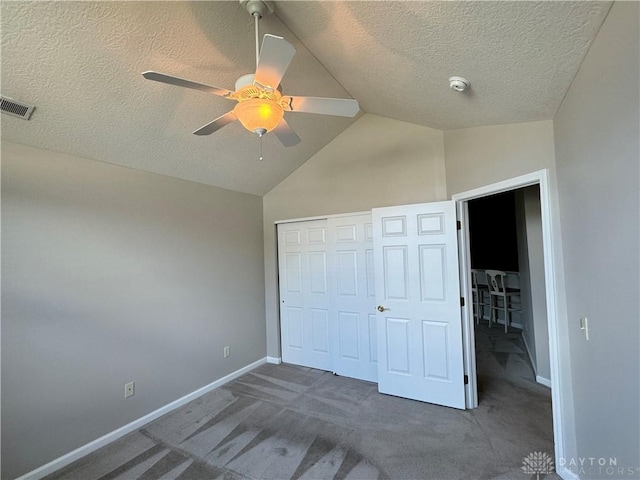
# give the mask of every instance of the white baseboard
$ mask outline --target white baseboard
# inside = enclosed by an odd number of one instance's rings
[[[537,375],[536,376],[536,382],[541,384],[549,388],[551,388],[551,380],[541,376]]]
[[[162,407],[87,444],[19,477],[15,480],[38,480],[62,468],[112,442],[140,428],[154,420],[223,385],[267,362],[269,357],[265,357],[225,376]]]
[[[266,362],[272,364],[281,364],[282,362],[281,358],[279,357],[271,357],[267,356],[266,358]]]
[[[551,380],[541,376],[537,372],[537,367],[536,362],[534,362],[532,354],[529,346],[524,335],[522,335],[523,345],[524,343],[525,348],[534,371],[536,382],[541,384],[548,388],[551,388]]]
[[[537,378],[537,366],[536,362],[535,362],[530,348],[527,342],[523,332],[521,336],[522,336],[523,343],[525,347],[527,353],[535,375],[536,375]]]

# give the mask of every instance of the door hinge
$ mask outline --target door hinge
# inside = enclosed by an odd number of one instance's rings
[[[465,299],[464,297],[460,297],[460,306],[463,307],[465,306]]]
[[[458,221],[456,221],[457,230],[461,230],[461,223],[458,219]]]
[[[464,375],[464,383],[466,386],[469,382],[469,380],[468,375]]]

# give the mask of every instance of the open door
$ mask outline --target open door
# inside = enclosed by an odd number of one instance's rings
[[[465,409],[463,346],[459,280],[455,202],[442,202],[373,209],[375,281],[377,308],[378,366],[378,388],[380,392],[446,406]]]

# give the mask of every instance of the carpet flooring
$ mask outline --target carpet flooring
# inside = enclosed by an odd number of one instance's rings
[[[523,472],[523,458],[532,452],[553,453],[550,391],[535,382],[519,334],[479,326],[476,335],[480,407],[473,410],[462,411],[380,394],[373,383],[335,376],[328,372],[288,365],[264,365],[50,475],[47,480],[77,479],[82,480],[326,479],[346,480],[401,479],[429,480],[464,479],[527,480],[537,476]],[[538,478],[560,478],[553,473]]]

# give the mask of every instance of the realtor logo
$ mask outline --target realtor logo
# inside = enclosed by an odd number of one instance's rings
[[[536,480],[539,480],[539,475],[553,473],[555,469],[554,462],[550,455],[544,452],[531,452],[528,456],[523,459],[523,463],[522,470],[527,474],[536,474]]]

